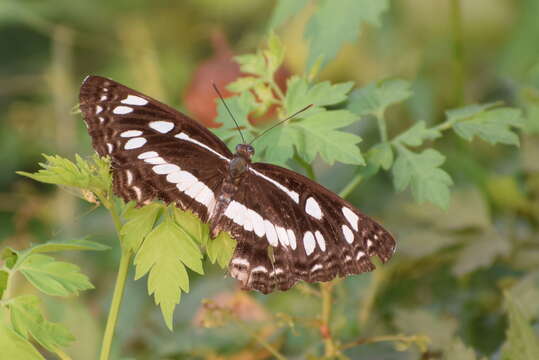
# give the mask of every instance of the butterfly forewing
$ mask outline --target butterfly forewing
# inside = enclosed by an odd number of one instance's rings
[[[91,76],[84,81],[80,94],[80,107],[95,149],[100,156],[111,156],[115,192],[127,201],[134,200],[141,206],[157,198],[167,203],[174,203],[182,209],[194,211],[202,220],[209,222],[214,236],[220,231],[229,231],[238,243],[229,266],[230,274],[240,281],[245,289],[253,289],[266,293],[276,290],[286,290],[299,280],[311,282],[328,281],[336,277],[374,270],[370,257],[375,255],[385,262],[392,256],[396,245],[393,237],[377,223],[356,209],[352,205],[320,185],[297,173],[271,164],[259,163],[248,164],[237,177],[232,170],[234,160],[238,160],[239,154],[233,155],[219,138],[187,116],[145,95],[106,78]]]

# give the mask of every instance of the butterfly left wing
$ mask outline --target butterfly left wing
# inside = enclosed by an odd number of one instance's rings
[[[229,266],[231,275],[241,281],[245,289],[253,289],[266,293],[276,289],[286,290],[299,280],[310,282],[328,281],[338,276],[345,276],[374,270],[370,257],[377,255],[384,263],[390,259],[395,249],[395,241],[391,234],[380,225],[350,204],[322,186],[299,174],[278,166],[262,163],[253,163],[250,168],[248,174],[242,182],[240,190],[225,212],[225,216],[228,220],[228,227],[238,242]]]
[[[224,143],[208,130],[185,115],[158,101],[109,79],[97,76],[89,76],[84,82],[80,91],[80,108],[92,139],[93,146],[100,156],[111,156],[112,164],[114,192],[127,201],[134,200],[141,206],[158,197],[168,203],[175,202],[180,208],[194,211],[201,219],[205,221],[215,200],[215,193],[220,186],[227,170],[228,163],[232,155]]]

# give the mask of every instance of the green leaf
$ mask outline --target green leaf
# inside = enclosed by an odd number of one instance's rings
[[[214,239],[210,239],[207,244],[206,249],[207,254],[210,261],[215,264],[216,262],[222,268],[226,268],[233,254],[236,245],[236,241],[226,232],[222,232]]]
[[[386,170],[388,170],[392,166],[394,158],[393,151],[390,144],[387,142],[383,142],[373,146],[368,152],[367,155],[368,162],[373,164]]]
[[[135,258],[136,273],[134,279],[138,279],[148,273],[148,293],[154,296],[156,305],[160,305],[167,328],[172,329],[172,321],[174,309],[180,300],[181,290],[189,292],[189,281],[186,266],[199,273],[203,273],[200,250],[188,234],[174,222],[172,218],[168,217],[160,224],[146,237]]]
[[[32,254],[27,257],[17,265],[17,269],[25,276],[27,280],[43,293],[54,296],[60,296],[77,295],[80,290],[92,289],[93,287],[88,278],[83,274],[79,272],[79,267],[70,263],[57,261],[51,257],[39,254]]]
[[[374,115],[378,116],[384,113],[389,106],[399,103],[410,97],[412,93],[409,82],[401,79],[388,79],[369,84],[362,88],[353,91],[350,95],[347,108],[351,111],[358,115],[364,116],[369,115]]]
[[[93,157],[92,162],[86,161],[76,154],[76,163],[56,155],[51,156],[43,155],[46,159],[46,163],[39,163],[43,169],[34,174],[20,171],[17,174],[28,177],[41,182],[87,189],[94,192],[107,192],[112,181],[110,169],[109,161],[101,158],[96,155]]]
[[[539,134],[539,89],[529,87],[524,89],[521,93],[521,96],[525,111],[524,124],[523,131],[529,134]]]
[[[466,120],[471,118],[482,113],[499,105],[499,102],[490,102],[492,103],[478,104],[473,104],[462,107],[455,109],[453,109],[446,111],[446,115],[447,119],[450,123],[457,123],[455,122]]]
[[[500,143],[519,146],[519,140],[518,135],[512,131],[512,127],[521,127],[524,123],[519,109],[509,108],[500,108],[492,110],[478,113],[463,121],[456,122],[453,126],[454,131],[461,137],[470,142],[475,135],[492,144]]]
[[[7,247],[3,249],[1,255],[0,253],[0,258],[4,263],[4,264],[8,269],[12,269],[18,260],[19,255],[17,251],[9,247]]]
[[[242,73],[250,74],[255,75],[264,79],[267,72],[266,61],[262,53],[260,52],[254,54],[249,54],[241,55],[234,57],[234,60],[240,65],[240,69]]]
[[[248,120],[248,115],[256,108],[256,102],[254,96],[249,92],[244,92],[241,95],[227,98],[227,104],[231,112],[241,128],[249,130],[254,130],[254,129]],[[219,102],[217,108],[218,114],[215,121],[224,125],[214,131],[214,133],[234,146],[239,143],[243,143],[239,132],[236,125],[228,112],[222,102]],[[248,136],[247,132],[243,129],[244,136]]]
[[[12,325],[15,331],[20,335],[27,339],[31,336],[41,345],[50,351],[55,352],[61,347],[67,346],[75,340],[70,331],[60,324],[47,321],[43,316],[40,309],[40,301],[36,296],[30,295],[16,297],[9,302]]]
[[[35,349],[31,343],[18,334],[11,328],[0,323],[0,347],[2,354],[5,359],[44,360],[46,359]]]
[[[349,82],[337,84],[332,84],[328,81],[321,82],[313,85],[309,84],[306,79],[294,76],[288,79],[286,97],[285,95],[284,104],[287,114],[291,114],[311,104],[315,105],[301,114],[301,117],[306,118],[315,113],[321,111],[320,107],[338,104],[347,99],[347,95],[353,86],[353,82]]]
[[[257,139],[256,148],[255,161],[264,161],[285,166],[287,161],[293,157],[295,144],[298,143],[298,139],[300,135],[300,131],[292,126],[288,123],[283,123],[282,125],[278,126],[266,133],[261,137]]]
[[[290,18],[295,15],[304,8],[308,1],[309,0],[296,0],[292,1],[288,0],[278,0],[269,23],[269,28],[274,29],[280,26],[286,22]]]
[[[509,326],[507,330],[507,339],[502,349],[501,360],[534,360],[539,359],[539,338],[530,324],[525,313],[523,312],[519,301],[513,298],[507,291],[505,294],[505,300],[507,308],[509,322]]]
[[[423,310],[397,310],[394,321],[397,328],[400,332],[408,334],[427,335],[431,340],[430,349],[441,349],[445,348],[451,344],[458,327],[458,324],[456,320],[452,318],[442,317],[433,313]]]
[[[263,51],[266,60],[267,70],[266,80],[273,79],[274,74],[281,65],[284,59],[284,55],[285,53],[283,45],[279,37],[275,33],[271,32],[268,39],[268,49]]]
[[[394,180],[394,185],[397,191],[401,191],[410,186],[414,197],[417,202],[430,202],[444,209],[448,209],[450,198],[449,186],[453,184],[449,175],[438,167],[445,161],[445,157],[437,151],[432,149],[427,149],[420,153],[414,153],[401,146],[398,149],[398,156],[392,169]]]
[[[330,165],[337,161],[348,164],[354,164],[361,165],[365,164],[364,160],[359,149],[356,144],[362,141],[360,137],[353,134],[335,130],[349,125],[359,120],[357,116],[346,110],[336,110],[320,112],[300,121],[292,123],[289,127],[297,129],[301,132],[297,137],[296,147],[299,155],[307,162],[312,162],[318,154]]]
[[[380,25],[380,20],[381,14],[390,7],[388,0],[341,0],[336,5],[335,1],[322,0],[318,2],[319,6],[307,25],[304,35],[309,42],[309,54],[306,67],[311,68],[318,58],[322,57],[322,65],[325,64],[335,57],[345,42],[352,42],[356,40],[360,33],[360,26],[365,23],[369,23],[373,25]]]
[[[153,203],[139,208],[132,208],[126,211],[124,215],[127,221],[121,228],[120,233],[123,242],[125,246],[135,252],[138,250],[143,240],[152,229],[156,221],[158,216],[163,208],[162,204]]]
[[[473,349],[466,347],[460,339],[456,339],[447,349],[444,353],[444,360],[476,360],[476,355]]]
[[[102,251],[110,249],[110,247],[94,242],[84,239],[78,239],[61,241],[57,240],[55,241],[51,241],[33,246],[25,250],[20,253],[18,261],[22,262],[29,256],[33,254],[42,253],[52,252],[67,251]]]
[[[419,121],[411,127],[398,136],[396,137],[395,141],[411,146],[418,146],[422,145],[424,141],[429,140],[433,140],[441,136],[441,134],[438,130],[432,129],[427,129],[425,121]]]
[[[236,80],[228,85],[227,84],[227,89],[232,92],[238,93],[242,93],[253,88],[254,87],[258,84],[262,82],[263,82],[263,80],[256,77],[246,76],[244,77],[240,77]],[[226,101],[228,102],[228,98]]]
[[[191,238],[193,240],[199,243],[203,246],[206,246],[209,236],[209,230],[208,225],[202,222],[199,217],[190,211],[184,211],[174,207],[174,217],[176,224],[186,232]]]
[[[491,231],[478,238],[474,236],[469,240],[469,244],[461,250],[453,266],[452,271],[456,276],[462,276],[481,268],[485,268],[491,266],[498,257],[507,255],[511,249],[511,245],[508,240],[495,231]]]

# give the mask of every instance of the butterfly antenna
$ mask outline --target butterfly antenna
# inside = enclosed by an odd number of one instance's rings
[[[253,139],[249,144],[251,144],[257,139],[274,128],[291,119],[295,117],[301,113],[305,111],[313,106],[313,104],[311,104],[307,106],[298,111],[284,119],[278,122],[269,128],[264,131]]]
[[[214,82],[212,85],[214,89],[218,95],[221,101],[225,107],[230,116],[233,120],[237,127],[237,129],[239,132],[243,142],[245,145],[245,139],[241,131],[240,127],[238,123],[234,117],[228,106],[225,101],[222,95]]]

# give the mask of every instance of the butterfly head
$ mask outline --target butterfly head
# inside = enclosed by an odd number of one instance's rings
[[[238,144],[236,147],[236,155],[238,155],[250,161],[255,152],[254,148],[252,145],[248,144]]]

